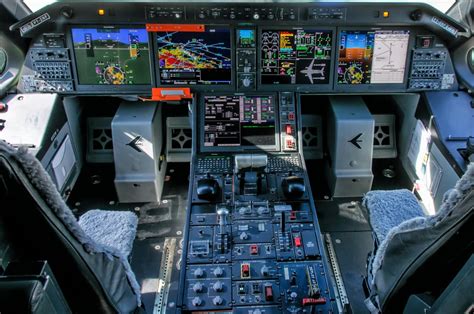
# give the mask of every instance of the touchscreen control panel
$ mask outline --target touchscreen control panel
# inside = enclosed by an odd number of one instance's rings
[[[276,149],[277,143],[277,110],[276,101],[273,95],[263,96],[234,96],[204,96],[204,140],[203,144],[204,148],[209,147],[239,147]]]

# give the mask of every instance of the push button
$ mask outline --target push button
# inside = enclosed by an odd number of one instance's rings
[[[265,286],[265,300],[268,302],[273,301],[273,291],[272,286]]]

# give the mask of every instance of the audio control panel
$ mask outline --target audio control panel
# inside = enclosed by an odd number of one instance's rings
[[[25,66],[22,74],[20,87],[25,92],[69,92],[74,90],[73,80],[73,76],[71,68],[71,62],[69,50],[66,46],[64,34],[45,34],[34,43],[28,53],[28,57],[25,61]]]
[[[236,313],[335,313],[337,306],[314,207],[307,189],[308,179],[305,174],[303,161],[298,153],[249,154],[227,153],[198,154],[194,164],[191,205],[184,247],[183,301],[180,308],[184,312],[209,312],[226,311]],[[290,107],[293,101],[290,93],[286,101]]]
[[[417,36],[416,48],[412,51],[412,60],[411,69],[409,73],[409,90],[448,90],[453,88],[457,85],[455,74],[448,49],[441,44],[437,42],[433,36]]]

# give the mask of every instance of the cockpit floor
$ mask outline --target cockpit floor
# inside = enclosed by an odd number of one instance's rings
[[[373,249],[373,242],[367,212],[361,204],[361,198],[341,198],[324,200],[324,194],[317,194],[313,192],[315,196],[315,203],[322,234],[329,233],[335,250],[340,270],[353,313],[368,313],[364,301],[365,297],[362,284],[366,273],[366,262],[368,253]],[[411,183],[398,160],[381,159],[374,160],[373,167],[374,178],[372,190],[380,189],[384,190],[406,188],[411,190]],[[317,182],[311,181],[313,191],[316,186],[325,188],[320,179],[323,170],[319,162],[314,164],[308,163],[308,168],[311,179],[316,178]],[[395,178],[387,178],[382,175],[383,170],[389,168],[396,172]],[[310,174],[321,174],[318,176]]]
[[[81,175],[75,188],[68,201],[69,205],[78,217],[90,209],[119,210],[129,210],[134,212],[139,216],[137,234],[131,255],[131,265],[141,287],[143,305],[147,313],[159,313],[155,307],[160,303],[158,291],[163,288],[159,278],[162,273],[162,260],[165,253],[165,242],[170,243],[171,238],[175,244],[173,248],[173,262],[170,280],[171,284],[168,300],[176,300],[179,273],[181,252],[180,241],[182,237],[186,211],[186,204],[188,188],[189,164],[168,164],[167,176],[164,186],[161,203],[118,203],[114,185],[114,168],[112,164],[90,165],[86,167]]]

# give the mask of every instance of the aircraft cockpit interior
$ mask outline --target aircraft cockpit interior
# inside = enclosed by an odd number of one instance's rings
[[[238,314],[435,313],[474,313],[474,98],[474,3],[470,0],[380,2],[336,1],[77,1],[0,0],[0,313],[234,313]]]

